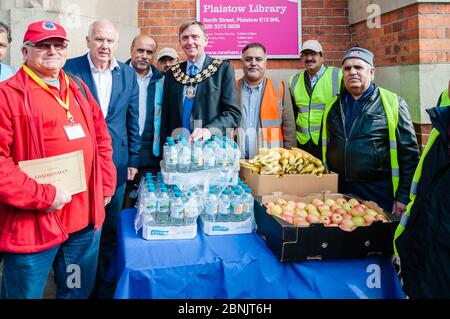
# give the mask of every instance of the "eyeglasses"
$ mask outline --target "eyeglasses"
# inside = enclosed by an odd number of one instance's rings
[[[40,42],[34,43],[30,42],[25,45],[31,46],[39,50],[50,50],[52,46],[54,47],[56,51],[61,51],[67,48],[68,47],[68,43],[64,42]]]

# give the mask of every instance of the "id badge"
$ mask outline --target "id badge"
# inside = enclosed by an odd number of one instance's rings
[[[70,141],[77,139],[82,138],[86,136],[84,131],[80,123],[75,123],[73,124],[64,126],[64,129],[69,140]]]

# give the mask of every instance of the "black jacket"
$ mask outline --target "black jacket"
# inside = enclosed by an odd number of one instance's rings
[[[447,131],[450,123],[450,107],[438,107],[426,110],[430,116],[433,125],[440,133],[424,160],[422,170],[422,174],[417,187],[416,198],[410,212],[410,217],[404,232],[395,242],[401,261],[401,267],[405,293],[412,298],[450,298],[450,163],[448,153],[448,135]]]
[[[214,75],[203,81],[198,84],[191,115],[191,127],[205,127],[210,129],[214,134],[215,128],[225,135],[227,129],[239,127],[241,116],[240,109],[236,101],[236,88],[234,71],[231,65],[228,61],[223,61]],[[171,135],[175,129],[182,128],[183,93],[184,85],[176,81],[171,70],[166,73],[164,85],[161,130],[161,146],[165,141],[166,137]],[[213,61],[212,57],[206,56],[205,62],[201,71],[208,67]],[[186,72],[187,61],[180,64],[182,72]]]
[[[387,119],[382,103],[378,87],[375,87],[374,92],[365,99],[360,113],[353,123],[351,130],[347,136],[344,127],[344,115],[341,97],[334,103],[328,115],[327,122],[328,139],[327,156],[327,162],[331,170],[338,173],[340,181],[348,183],[364,183],[388,181],[387,185],[391,185],[391,171],[389,147],[389,137]],[[414,128],[410,116],[407,104],[403,98],[399,97],[399,120],[396,133],[397,139],[398,159],[400,170],[400,181],[395,200],[407,204],[409,200],[409,192],[412,179],[419,157],[419,152]],[[375,189],[373,193],[389,191],[385,189]],[[376,198],[363,198],[376,201]]]
[[[159,163],[162,157],[161,155],[157,157],[153,154],[154,126],[154,106],[156,86],[156,82],[161,80],[163,76],[159,70],[151,64],[152,75],[149,83],[147,89],[147,93],[146,110],[147,108],[144,130],[142,133],[141,138],[142,143],[141,148],[140,155],[141,153],[139,168],[148,168],[150,167],[155,168],[159,168]],[[129,65],[131,61],[130,59],[124,63]]]

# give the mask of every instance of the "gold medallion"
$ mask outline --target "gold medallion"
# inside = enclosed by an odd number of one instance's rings
[[[189,99],[192,99],[194,96],[195,98],[196,90],[191,84],[190,86],[188,86],[185,92],[185,97]]]

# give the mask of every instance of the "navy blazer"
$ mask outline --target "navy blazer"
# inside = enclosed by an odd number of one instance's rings
[[[112,139],[113,156],[113,160],[117,170],[117,184],[118,186],[126,182],[127,178],[127,167],[139,168],[141,141],[139,134],[139,126],[138,122],[139,110],[139,90],[135,71],[129,66],[118,61],[119,68],[115,68],[112,72],[112,90],[108,112],[105,119]],[[99,102],[97,91],[90,68],[89,61],[86,55],[67,60],[64,69],[67,72],[77,75],[86,83],[98,104]]]

